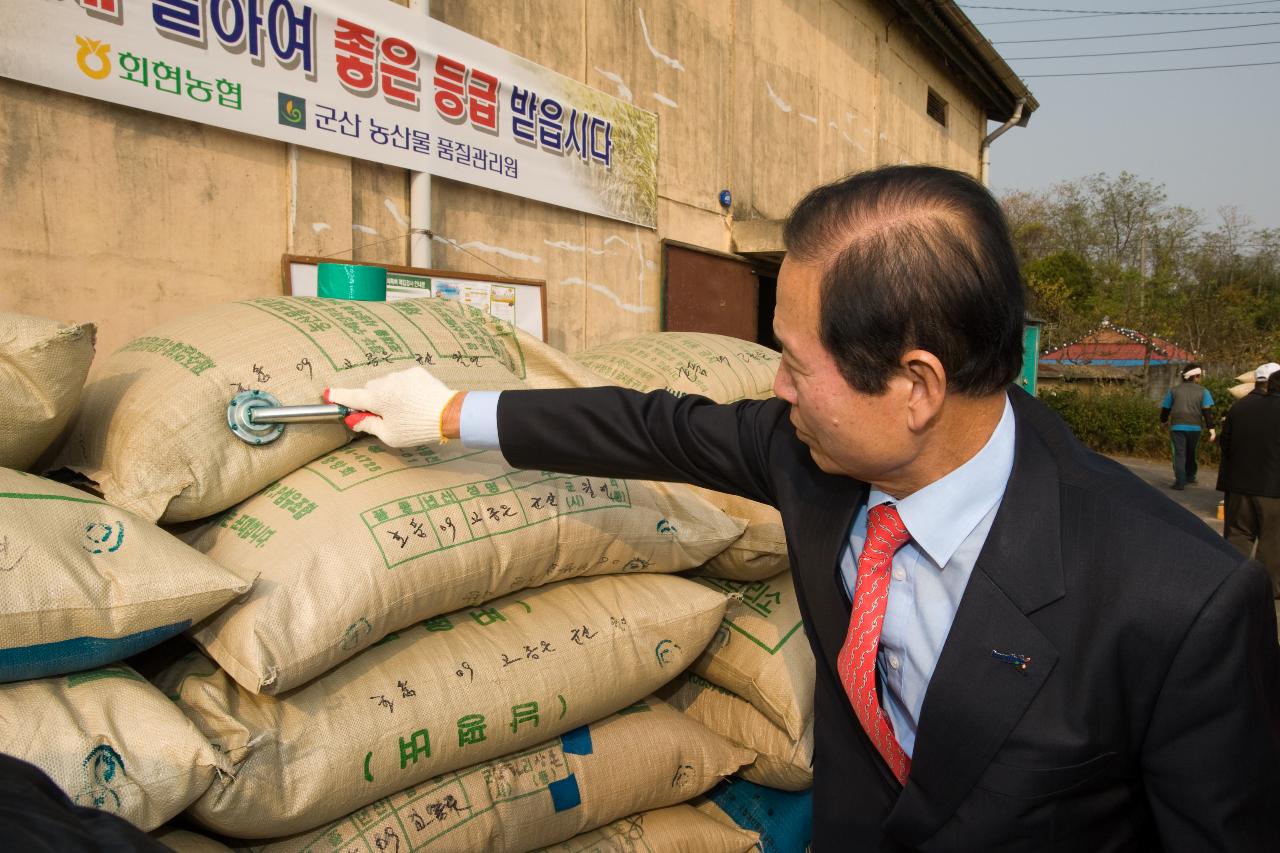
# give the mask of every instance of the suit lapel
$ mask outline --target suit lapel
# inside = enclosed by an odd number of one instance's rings
[[[915,847],[928,839],[951,817],[1023,715],[1058,660],[1058,652],[1028,618],[1028,614],[1065,595],[1062,567],[1058,473],[1051,453],[1031,428],[1029,412],[1020,412],[1015,398],[1016,437],[1014,466],[1002,502],[961,601],[923,702],[909,781],[885,825],[894,837]],[[1025,672],[992,652],[1030,657]]]
[[[820,649],[820,657],[838,682],[837,658],[847,632],[850,615],[850,607],[843,592],[843,582],[840,577],[839,556],[848,539],[849,529],[867,493],[867,484],[845,478],[822,475],[809,486],[820,497],[805,502],[806,518],[802,527],[808,535],[792,547],[797,553],[797,565],[815,567],[815,575],[808,577],[797,576],[797,584],[812,584],[812,589],[823,594],[800,595],[799,599],[808,605],[805,616],[810,632]]]

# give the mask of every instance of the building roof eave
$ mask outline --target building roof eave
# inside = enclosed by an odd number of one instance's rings
[[[1039,103],[1026,85],[1014,72],[994,47],[953,0],[889,0],[903,12],[950,64],[975,86],[982,97],[983,112],[989,120],[1004,122],[1013,114],[1020,99],[1025,102],[1018,126],[1026,126],[1032,113],[1039,107]]]

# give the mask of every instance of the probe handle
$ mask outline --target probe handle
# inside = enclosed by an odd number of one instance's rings
[[[337,404],[316,404],[312,405],[282,406],[261,406],[249,408],[244,415],[251,424],[278,424],[304,422],[318,422],[339,421],[356,411]]]

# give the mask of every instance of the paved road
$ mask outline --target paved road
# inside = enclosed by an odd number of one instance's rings
[[[1171,462],[1166,461],[1114,456],[1112,458],[1124,465],[1144,480],[1189,510],[1210,526],[1212,530],[1220,535],[1222,531],[1222,522],[1217,519],[1217,507],[1222,495],[1214,489],[1218,468],[1201,466],[1197,474],[1198,483],[1178,492],[1170,488],[1173,481]],[[1280,600],[1276,601],[1278,632],[1280,637]]]

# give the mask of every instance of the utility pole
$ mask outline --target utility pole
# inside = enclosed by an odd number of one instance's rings
[[[1145,230],[1141,236],[1140,251],[1139,290],[1139,316],[1145,325],[1145,286],[1147,275],[1147,264],[1148,242]]]

